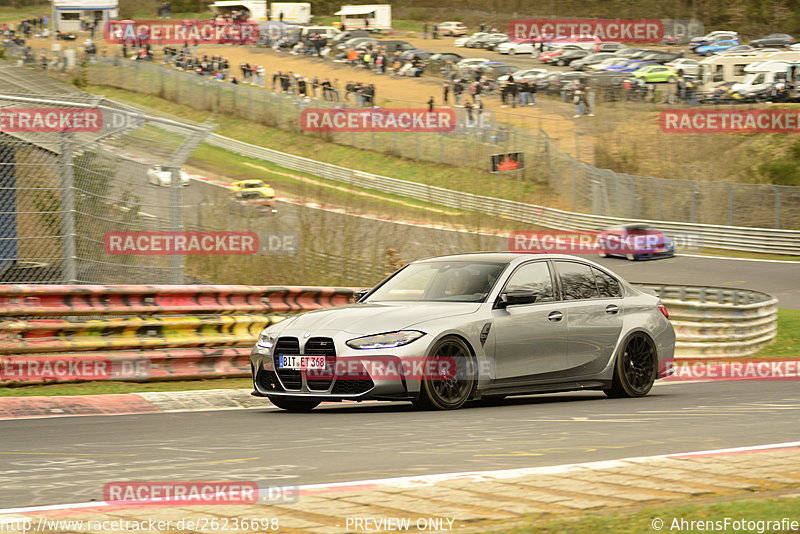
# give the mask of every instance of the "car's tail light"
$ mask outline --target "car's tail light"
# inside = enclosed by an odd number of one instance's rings
[[[668,319],[669,319],[669,313],[667,309],[663,304],[660,304],[657,306],[661,313]]]

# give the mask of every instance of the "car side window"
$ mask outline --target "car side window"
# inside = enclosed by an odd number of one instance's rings
[[[591,268],[595,275],[596,284],[601,298],[605,298],[622,297],[620,283],[616,279],[599,269]]]
[[[553,302],[555,299],[551,275],[548,263],[543,261],[538,261],[525,264],[519,267],[511,276],[505,287],[505,291],[520,290],[524,290],[533,291],[537,293],[536,303],[545,302]]]
[[[573,262],[557,261],[556,264],[561,283],[564,300],[580,300],[596,298],[600,296],[592,269],[589,265]]]

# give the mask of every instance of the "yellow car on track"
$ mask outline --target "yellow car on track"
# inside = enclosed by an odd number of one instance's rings
[[[275,197],[275,193],[274,189],[263,181],[258,179],[249,179],[247,180],[233,182],[230,187],[234,193],[241,192],[247,192],[251,198],[255,197],[254,193],[258,194],[261,198],[272,199]]]

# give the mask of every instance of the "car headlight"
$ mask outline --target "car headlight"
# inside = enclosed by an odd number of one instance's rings
[[[414,330],[400,330],[402,331],[389,332],[361,337],[349,340],[345,343],[352,348],[359,349],[370,349],[393,348],[406,345],[424,336],[425,333]]]
[[[257,345],[261,348],[268,349],[272,349],[277,339],[277,334],[270,332],[265,328],[260,334],[257,341]]]

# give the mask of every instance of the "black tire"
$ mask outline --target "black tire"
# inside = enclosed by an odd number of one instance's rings
[[[436,344],[425,361],[431,365],[426,365],[426,369],[440,369],[436,362],[455,363],[456,369],[447,376],[431,376],[427,372],[421,381],[419,397],[412,402],[416,408],[426,410],[451,410],[460,408],[472,395],[476,383],[474,359],[468,346],[463,340],[457,337],[445,337]]]
[[[290,412],[308,412],[312,410],[320,404],[320,401],[305,400],[287,397],[277,396],[268,396],[268,399],[277,407]]]
[[[657,375],[657,356],[655,344],[649,336],[642,332],[637,332],[628,337],[621,352],[617,357],[611,388],[602,390],[610,398],[627,398],[642,397],[648,394],[652,387]]]

